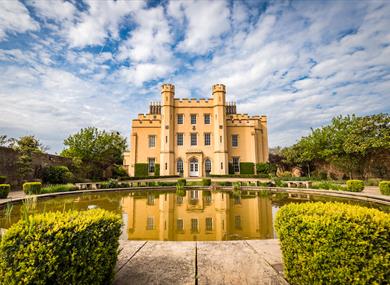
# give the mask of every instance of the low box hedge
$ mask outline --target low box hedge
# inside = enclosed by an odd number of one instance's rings
[[[181,178],[177,180],[177,184],[180,185],[186,186],[187,182],[186,179],[182,178]]]
[[[10,185],[8,184],[0,184],[0,199],[4,199],[7,198],[10,191]]]
[[[379,188],[381,193],[384,195],[390,195],[390,181],[381,181],[379,184]]]
[[[364,187],[364,181],[360,180],[347,180],[346,185],[347,183],[347,186],[346,191],[353,192],[359,192],[363,191]]]
[[[121,232],[121,220],[119,215],[100,209],[81,212],[76,211],[64,212],[54,212],[30,216],[13,225],[4,235],[0,245],[0,279],[2,284],[109,284],[112,279],[117,258],[119,244],[118,240]]]
[[[23,184],[23,191],[26,192],[24,193],[29,195],[32,194],[40,194],[41,192],[42,186],[41,182],[27,182]]]
[[[277,212],[275,226],[277,232],[280,239],[283,256],[284,268],[288,281],[292,284],[384,284],[390,280],[390,214],[374,209],[359,206],[340,203],[320,203],[289,204],[284,206]]]
[[[210,186],[211,184],[211,179],[205,178],[203,179],[202,180],[202,186]]]
[[[255,164],[251,162],[241,162],[240,165],[240,174],[244,174],[253,175],[255,174]]]

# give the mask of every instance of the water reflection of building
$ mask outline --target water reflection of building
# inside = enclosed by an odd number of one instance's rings
[[[122,207],[125,217],[124,221],[128,239],[135,240],[145,239],[150,240],[176,240],[180,241],[191,240],[214,240],[239,239],[243,238],[250,239],[258,239],[273,238],[272,215],[272,207],[271,200],[266,197],[260,197],[255,193],[251,196],[234,197],[226,192],[193,191],[187,191],[184,198],[173,193],[164,193],[160,194],[150,193],[133,193],[122,199]]]

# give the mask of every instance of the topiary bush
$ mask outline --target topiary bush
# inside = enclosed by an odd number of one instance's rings
[[[346,185],[347,183],[347,186],[346,191],[353,192],[359,192],[363,191],[364,187],[364,182],[361,180],[347,180]]]
[[[305,203],[301,204],[289,204],[284,206],[277,212],[275,226],[277,232],[280,239],[285,272],[288,280],[291,284],[385,284],[390,278],[390,219],[390,214],[364,207],[339,203]]]
[[[240,165],[240,174],[254,174],[254,170],[255,166],[254,163],[250,162],[241,162]]]
[[[210,186],[211,184],[211,179],[204,178],[203,180],[202,178],[202,186]]]
[[[69,170],[67,166],[47,166],[49,167],[45,167],[42,171],[42,179],[44,183],[49,184],[64,184],[74,182],[74,177],[73,173]]]
[[[390,181],[383,181],[379,183],[379,187],[380,191],[383,195],[390,195]]]
[[[8,184],[0,184],[0,199],[5,199],[7,198],[10,191],[10,185]]]
[[[23,184],[23,189],[24,193],[29,195],[34,194],[40,194],[41,192],[42,186],[41,182],[27,182]]]
[[[6,182],[6,176],[0,176],[0,184],[2,184]]]
[[[146,163],[136,163],[135,166],[135,173],[134,175],[138,177],[148,177],[149,173],[148,172],[148,164]]]
[[[109,284],[114,275],[114,269],[117,259],[119,242],[118,241],[121,231],[121,220],[119,215],[100,209],[81,212],[76,211],[64,212],[54,212],[30,216],[13,225],[4,235],[0,247],[0,279],[3,284]]]

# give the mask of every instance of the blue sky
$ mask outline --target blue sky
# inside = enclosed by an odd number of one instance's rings
[[[176,85],[176,97],[210,97],[212,84],[223,83],[227,86],[227,100],[237,102],[239,112],[268,115],[270,146],[289,146],[313,128],[329,123],[333,116],[352,113],[363,115],[390,111],[390,1],[235,1],[151,1],[147,2],[127,1],[5,1],[0,1],[0,133],[13,137],[34,133],[53,153],[61,151],[64,138],[84,127],[93,126],[109,130],[117,130],[127,137],[130,132],[131,120],[139,113],[147,112],[149,101],[159,101],[160,84],[167,81]]]

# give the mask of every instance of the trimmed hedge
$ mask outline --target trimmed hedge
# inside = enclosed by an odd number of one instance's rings
[[[0,184],[0,199],[4,199],[7,198],[10,191],[10,185],[8,184]]]
[[[32,194],[40,194],[41,192],[42,185],[41,182],[27,182],[23,184],[23,191],[26,192],[24,193],[29,195]]]
[[[275,164],[269,163],[257,163],[256,166],[256,173],[267,174],[271,174],[269,173],[275,174],[277,170],[277,168]]]
[[[228,177],[235,178],[268,178],[271,177],[267,174],[233,174],[223,175],[215,174],[211,174],[210,177],[221,178],[230,178]]]
[[[364,187],[364,182],[361,180],[347,180],[346,185],[347,183],[347,186],[346,191],[353,192],[359,192],[363,191]]]
[[[383,181],[379,183],[379,187],[380,191],[383,195],[390,195],[390,181]]]
[[[135,171],[134,175],[138,177],[148,177],[148,164],[146,163],[136,163],[135,166]]]
[[[181,178],[177,180],[177,184],[180,185],[186,186],[185,185],[187,184],[186,179],[182,178]]]
[[[211,184],[211,179],[205,178],[203,179],[202,180],[202,186],[210,186]]]
[[[45,167],[42,172],[42,179],[45,184],[64,184],[72,182],[74,182],[74,177],[73,173],[69,170],[67,166],[48,166],[50,167]]]
[[[301,204],[289,204],[284,206],[277,212],[275,224],[275,228],[280,239],[285,272],[288,280],[291,284],[385,284],[390,278],[390,219],[390,214],[364,207],[339,203],[305,203]]]
[[[114,275],[114,269],[117,259],[119,242],[118,241],[121,231],[121,220],[119,215],[100,209],[86,211],[54,212],[30,216],[13,225],[4,235],[0,247],[0,279],[3,284],[109,284]]]
[[[0,184],[2,184],[6,182],[6,178],[8,177],[5,176],[0,176]]]
[[[155,164],[155,169],[154,176],[160,176],[160,164]]]
[[[61,192],[65,192],[77,190],[77,187],[73,184],[59,184],[55,185],[49,185],[41,189],[41,193],[50,193]]]
[[[254,171],[255,164],[251,162],[241,162],[240,165],[240,174],[255,174]]]

